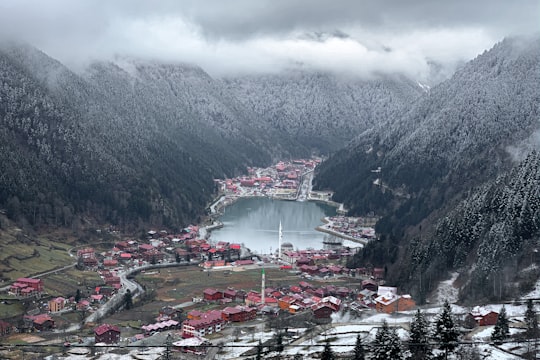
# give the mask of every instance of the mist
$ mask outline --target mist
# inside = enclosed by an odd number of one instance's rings
[[[405,5],[398,1],[375,5],[368,1],[344,1],[338,6],[326,1],[305,1],[299,0],[283,3],[267,1],[235,1],[225,2],[165,1],[150,4],[142,1],[78,1],[56,0],[44,2],[7,0],[0,5],[0,38],[28,42],[72,68],[84,67],[93,60],[113,60],[120,56],[128,56],[161,61],[188,63],[198,65],[215,77],[232,76],[256,73],[274,73],[289,69],[303,69],[334,72],[354,76],[366,77],[375,74],[402,74],[420,81],[429,81],[434,64],[447,78],[457,66],[487,49],[507,35],[529,33],[536,30],[537,16],[540,6],[534,1],[522,1],[520,7],[501,1],[467,3],[460,0],[447,5],[421,1],[409,2]]]

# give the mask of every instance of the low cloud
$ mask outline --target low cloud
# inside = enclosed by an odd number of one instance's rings
[[[451,74],[457,65],[472,58],[509,34],[531,32],[535,16],[531,14],[540,7],[535,1],[524,1],[519,8],[504,1],[492,1],[482,4],[459,1],[441,4],[423,1],[408,2],[406,7],[400,0],[384,5],[369,1],[345,1],[339,6],[327,1],[296,0],[287,2],[238,0],[205,4],[193,0],[149,2],[141,1],[83,1],[51,0],[46,2],[26,0],[5,0],[0,5],[0,37],[21,40],[32,44],[71,67],[81,66],[95,59],[111,59],[119,55],[197,64],[214,76],[219,76],[259,72],[276,72],[297,67],[350,74],[356,76],[369,76],[376,73],[401,73],[422,81],[428,78],[434,63],[445,74]]]

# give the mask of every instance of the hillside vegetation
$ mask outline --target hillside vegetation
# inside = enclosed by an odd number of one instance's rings
[[[283,94],[282,99],[292,100],[284,82],[275,84],[271,93],[263,91],[267,78],[252,78],[249,100],[245,99],[243,82],[216,80],[196,66],[125,58],[119,58],[114,62],[94,62],[78,74],[34,48],[25,45],[2,43],[0,47],[0,160],[2,167],[0,177],[0,209],[5,209],[9,217],[22,225],[68,227],[76,230],[96,222],[112,224],[127,230],[150,226],[180,228],[191,222],[199,221],[208,203],[215,195],[214,179],[244,173],[248,165],[269,165],[275,159],[307,156],[339,147],[354,135],[344,118],[332,126],[340,136],[336,137],[324,131],[325,124],[343,108],[355,108],[360,96],[364,96],[363,102],[376,95],[381,108],[387,103],[391,110],[405,103],[393,99],[414,97],[418,90],[409,85],[403,89],[387,80],[387,88],[380,91],[375,83],[366,85],[366,90],[335,104],[324,102],[327,112],[307,124],[279,127],[275,121],[286,121],[289,125],[307,117],[302,113],[314,102],[310,92],[299,91],[294,94],[294,109],[288,109],[287,118],[265,116],[266,111],[255,111],[253,104],[265,104],[274,92]],[[303,77],[291,80],[298,89],[310,88],[319,94],[317,99],[325,99],[335,89],[324,84],[337,82],[329,76],[311,76],[309,84],[303,84]],[[308,135],[299,138],[298,129],[321,129],[320,145]],[[368,124],[374,121],[374,115],[365,118],[361,112],[352,112],[355,118],[345,117],[355,124]],[[397,79],[396,84],[404,83],[403,79]]]
[[[433,88],[400,117],[391,119],[362,133],[346,148],[337,153],[321,167],[316,178],[318,188],[332,188],[336,190],[335,200],[344,202],[357,214],[374,211],[385,216],[377,225],[377,229],[382,235],[381,241],[369,247],[357,258],[356,262],[369,261],[390,267],[391,280],[407,280],[410,286],[417,289],[433,286],[434,280],[445,276],[447,269],[460,269],[464,271],[472,265],[482,282],[498,267],[487,266],[505,255],[522,256],[526,240],[521,234],[527,233],[529,238],[534,237],[527,224],[538,222],[537,215],[531,215],[533,220],[525,221],[523,213],[511,211],[506,220],[489,220],[482,215],[484,223],[479,224],[470,218],[461,231],[467,234],[466,244],[457,245],[454,231],[436,221],[470,195],[471,189],[489,182],[511,170],[518,160],[525,158],[535,145],[540,111],[540,90],[537,85],[540,81],[540,47],[538,39],[520,39],[516,38],[503,41],[465,65],[450,79]],[[405,275],[402,271],[418,264],[410,243],[412,237],[429,255],[429,261],[421,262],[423,271],[430,269],[427,281]],[[484,232],[494,238],[506,238],[512,245],[470,236],[475,231]],[[517,182],[513,191],[525,194],[529,191],[525,182]],[[485,201],[494,201],[492,191]],[[439,248],[424,248],[426,242]],[[501,206],[507,208],[518,205],[505,204],[504,200]],[[464,213],[463,207],[454,212]],[[515,224],[509,226],[510,218]],[[379,167],[381,172],[372,172]],[[508,239],[508,233],[515,234]],[[479,247],[479,252],[471,252]],[[489,254],[489,261],[484,258]]]

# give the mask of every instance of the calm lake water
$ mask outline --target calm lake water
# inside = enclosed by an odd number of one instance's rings
[[[336,208],[323,204],[311,202],[282,201],[265,198],[242,198],[232,205],[226,208],[224,213],[220,220],[224,224],[223,228],[212,231],[210,239],[213,242],[224,241],[232,243],[242,243],[256,253],[265,254],[276,252],[278,245],[279,222],[282,223],[283,242],[291,242],[295,248],[302,249],[310,248],[317,249],[323,249],[323,240],[326,234],[315,230],[315,227],[323,224],[321,219],[327,216],[335,216]]]

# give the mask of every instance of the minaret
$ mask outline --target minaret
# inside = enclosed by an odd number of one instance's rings
[[[264,268],[262,268],[262,272],[261,287],[261,301],[262,305],[265,305],[265,272]]]
[[[278,244],[278,260],[281,260],[282,256],[281,250],[282,246],[281,247],[282,241],[282,226],[281,221],[280,219],[279,228],[279,235]]]

